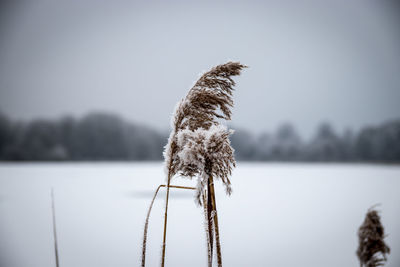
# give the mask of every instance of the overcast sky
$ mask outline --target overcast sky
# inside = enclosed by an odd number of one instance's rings
[[[320,122],[328,121],[341,130],[347,127],[357,128],[364,125],[381,123],[386,120],[400,117],[400,52],[399,9],[386,1],[370,0],[344,1],[245,1],[241,2],[165,1],[159,3],[148,1],[39,1],[9,1],[0,5],[0,109],[14,119],[55,118],[65,114],[81,116],[91,111],[111,111],[129,120],[147,124],[162,130],[169,126],[169,118],[175,104],[187,91],[201,72],[228,60],[238,60],[250,66],[237,79],[236,103],[232,124],[258,132],[273,129],[283,122],[292,122],[303,135],[309,136]]]

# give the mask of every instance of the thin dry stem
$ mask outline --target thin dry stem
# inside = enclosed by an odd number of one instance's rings
[[[167,221],[168,206],[169,196],[170,184],[171,176],[169,173],[168,177],[167,186],[166,201],[165,206],[164,223],[163,234],[162,253],[161,266],[164,267],[165,263],[165,259],[166,241]]]
[[[57,236],[56,223],[55,206],[54,195],[54,191],[52,187],[51,191],[52,209],[52,215],[53,229],[54,245],[55,253],[56,267],[59,267],[59,260],[58,245]]]

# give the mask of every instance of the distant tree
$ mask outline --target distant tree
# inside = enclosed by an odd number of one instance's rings
[[[355,136],[352,130],[348,129],[346,129],[344,133],[341,137],[342,156],[342,160],[345,161],[352,161],[356,160],[355,145]]]
[[[64,149],[60,143],[59,136],[59,132],[55,124],[50,121],[42,120],[37,120],[29,123],[23,132],[23,138],[22,142],[18,144],[22,148],[24,152],[22,153],[24,160],[51,160],[63,158],[64,152],[60,151]]]
[[[379,127],[377,133],[376,131],[377,137],[376,137],[378,144],[378,151],[377,153],[380,160],[387,162],[400,162],[400,120],[391,122],[383,124]]]
[[[361,130],[357,138],[355,146],[356,152],[357,157],[362,161],[377,161],[378,159],[378,150],[379,142],[378,144],[376,129],[375,129],[371,127],[368,127]]]
[[[256,152],[255,159],[265,161],[269,160],[273,160],[272,155],[274,140],[273,136],[267,133],[262,133],[256,141],[256,147],[255,145]]]
[[[151,129],[144,126],[131,125],[127,125],[125,133],[126,139],[126,144],[128,148],[128,158],[134,160],[158,160],[162,159],[162,153],[164,144],[167,139],[167,135],[163,136],[157,132]]]
[[[24,137],[24,134],[26,130],[26,123],[14,122],[12,123],[11,124],[10,133],[10,137],[3,150],[2,155],[2,159],[5,160],[24,160],[27,158],[25,155],[27,152],[23,149],[23,145],[22,145]]]
[[[6,116],[6,115],[0,112],[0,159],[4,158],[5,155],[4,155],[6,147],[11,141],[11,123],[7,117]]]
[[[57,127],[59,130],[59,140],[62,145],[64,149],[66,159],[70,159],[70,160],[74,159],[77,154],[75,150],[75,146],[77,141],[75,138],[76,138],[75,132],[77,131],[77,121],[73,117],[65,116],[67,117],[63,117],[58,121],[56,123]]]
[[[389,122],[377,127],[368,127],[361,130],[357,138],[355,146],[355,150],[357,155],[360,160],[365,161],[373,161],[396,162],[400,162],[400,120]]]
[[[118,116],[100,113],[94,113],[86,116],[77,123],[76,128],[73,132],[73,137],[72,154],[74,159],[93,160],[105,160],[126,159],[128,156],[128,148],[126,145],[125,126],[123,121]]]
[[[294,127],[291,124],[288,123],[281,125],[278,129],[274,139],[272,147],[271,146],[272,159],[276,160],[287,161],[299,160],[301,158],[302,142]]]
[[[320,124],[320,126],[315,137],[308,146],[307,151],[307,159],[314,161],[338,161],[342,160],[343,152],[343,148],[340,139],[333,129],[331,125],[327,123]]]

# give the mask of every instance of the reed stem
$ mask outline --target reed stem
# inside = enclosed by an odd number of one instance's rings
[[[208,258],[208,267],[212,267],[213,249],[213,230],[211,214],[211,207],[210,203],[212,203],[206,199],[209,199],[209,193],[208,195],[209,190],[207,190],[205,194],[203,196],[203,204],[205,219],[206,236],[207,240]]]
[[[57,238],[56,223],[55,206],[54,195],[54,191],[52,187],[51,191],[52,209],[52,215],[53,229],[54,245],[55,253],[56,267],[59,267],[59,260],[58,245]]]
[[[210,267],[212,267],[213,249],[213,241],[214,231],[212,217],[212,207],[211,202],[212,204],[209,182],[207,185],[207,213],[208,219],[209,235],[211,254],[211,260]]]
[[[168,204],[169,198],[169,193],[171,176],[169,173],[168,177],[167,186],[166,201],[165,205],[164,224],[163,234],[162,253],[162,259],[161,266],[164,267],[165,263],[165,258],[166,240],[167,221]]]
[[[218,267],[222,267],[222,257],[219,232],[218,220],[216,203],[214,186],[213,179],[213,178],[210,174],[208,181],[208,185],[210,189],[210,192],[209,192],[211,200],[212,210],[212,216],[213,218],[215,235],[216,243],[217,259]]]

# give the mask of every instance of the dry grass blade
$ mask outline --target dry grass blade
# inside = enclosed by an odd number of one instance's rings
[[[358,230],[359,246],[357,251],[357,255],[360,261],[360,266],[371,267],[383,266],[387,259],[386,254],[390,254],[390,249],[384,241],[385,236],[384,229],[383,225],[381,224],[380,217],[377,210],[370,208],[367,213],[365,219],[363,223]]]
[[[52,187],[51,192],[52,210],[52,217],[53,229],[54,245],[55,253],[56,267],[59,267],[59,260],[58,243],[57,236],[56,223],[55,206],[54,195],[54,191]]]

